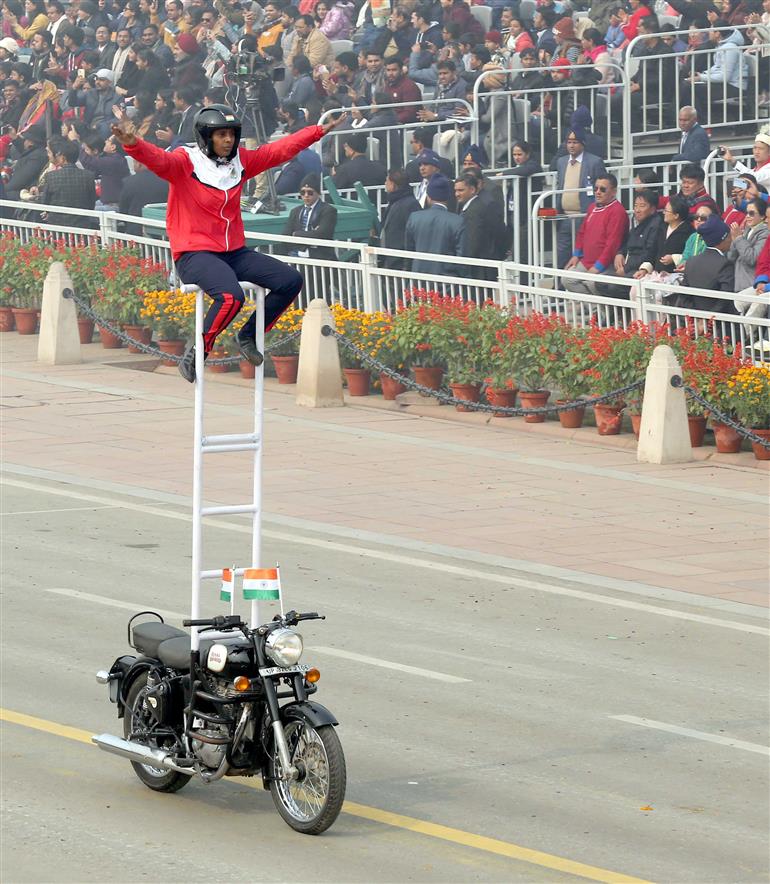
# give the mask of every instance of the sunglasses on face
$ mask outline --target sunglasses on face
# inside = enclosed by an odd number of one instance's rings
[[[747,217],[759,217],[759,213],[755,211],[747,211],[746,213]]]
[[[605,186],[597,186],[594,188],[596,192],[608,192],[610,188]]]
[[[706,215],[696,215],[694,220],[703,221],[701,222],[706,221],[708,220],[710,216]]]

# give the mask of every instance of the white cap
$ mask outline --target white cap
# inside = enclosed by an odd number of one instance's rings
[[[16,40],[10,37],[6,37],[0,40],[0,46],[4,49],[9,53],[15,55],[17,54],[19,49],[19,45]]]
[[[109,69],[104,68],[98,70],[95,75],[96,78],[101,79],[107,79],[110,83],[114,83],[114,72]]]

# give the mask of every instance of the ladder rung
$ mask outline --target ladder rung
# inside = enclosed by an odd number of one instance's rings
[[[213,435],[203,437],[202,442],[204,446],[211,444],[216,445],[230,443],[239,443],[258,442],[258,435],[254,433],[241,433],[239,434]]]
[[[217,515],[229,515],[253,513],[259,510],[258,504],[249,504],[226,506],[214,506],[201,508],[201,517]]]
[[[218,445],[202,444],[201,449],[202,453],[217,453],[226,452],[249,451],[256,451],[259,447],[259,442],[248,442],[250,443],[227,444]]]

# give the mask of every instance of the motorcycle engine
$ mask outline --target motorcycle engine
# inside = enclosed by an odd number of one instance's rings
[[[191,742],[196,757],[208,768],[217,769],[224,758],[227,748],[227,744],[212,744],[193,738]],[[194,731],[204,737],[221,739],[229,737],[228,728],[223,725],[207,725],[202,719],[193,718]]]

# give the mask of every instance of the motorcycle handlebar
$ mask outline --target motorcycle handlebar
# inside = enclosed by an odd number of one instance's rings
[[[228,628],[239,627],[243,625],[239,615],[231,615],[227,616],[219,615],[213,618],[201,619],[191,619],[183,620],[183,627],[198,626],[202,626],[218,628]]]

